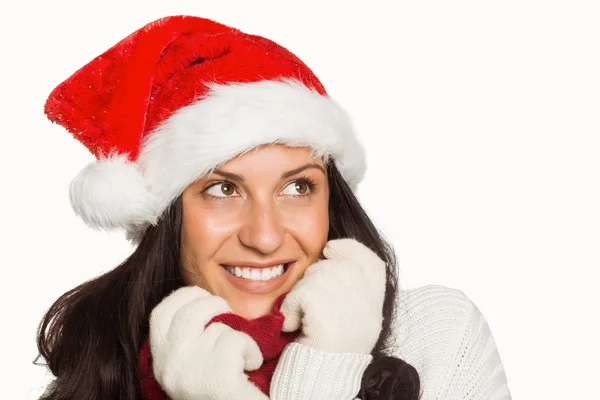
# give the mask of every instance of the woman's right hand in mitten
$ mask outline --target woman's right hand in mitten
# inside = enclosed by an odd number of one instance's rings
[[[172,293],[153,309],[150,318],[150,344],[153,361],[153,371],[157,381],[172,400],[268,400],[267,396],[249,380],[244,371],[252,371],[257,369],[263,364],[263,356],[256,342],[248,335],[221,323],[213,323],[206,326],[214,316],[232,311],[224,298],[212,295],[208,291],[196,286],[181,288]]]

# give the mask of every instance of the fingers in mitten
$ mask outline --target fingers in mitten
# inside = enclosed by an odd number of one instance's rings
[[[257,370],[263,363],[263,355],[258,345],[254,339],[244,332],[238,331],[222,323],[214,323],[207,327],[206,334],[211,330],[210,335],[217,335],[215,343],[215,354],[219,354],[223,356],[233,368],[232,373]]]
[[[208,291],[196,286],[186,286],[178,289],[167,296],[152,310],[150,317],[150,336],[151,340],[154,344],[158,344],[166,339],[167,335],[172,323],[174,316],[181,307],[191,302],[211,295]]]
[[[379,258],[376,253],[360,242],[351,238],[340,239],[330,240],[326,245],[323,251],[324,256],[328,259],[345,259],[375,266],[375,267],[380,268],[385,265],[384,261]]]
[[[301,328],[304,314],[303,304],[301,298],[304,292],[306,291],[299,287],[292,290],[285,298],[280,307],[280,311],[285,317],[282,329],[283,332],[294,332]]]
[[[208,322],[214,317],[220,314],[226,313],[232,311],[226,300],[218,296],[211,295],[211,296],[204,297],[191,302],[181,307],[175,314],[172,321],[171,327],[167,335],[167,339],[169,343],[179,343],[185,341],[191,341],[196,339],[203,333]]]
[[[308,278],[314,275],[318,274],[329,267],[331,263],[331,260],[323,259],[325,260],[320,260],[310,265],[309,266],[304,272],[302,279]],[[303,281],[302,280],[297,283],[302,285]]]
[[[364,263],[356,262],[352,262],[347,259],[326,259],[311,265],[306,269],[303,279],[300,283],[311,286],[311,293],[315,290],[315,285],[327,292],[332,283],[342,284],[349,286],[364,285],[365,281],[365,275],[370,275],[372,271],[370,267]]]
[[[341,267],[348,272],[348,279],[352,280],[354,285],[358,284],[369,288],[369,295],[377,297],[383,296],[386,287],[387,271],[385,262],[377,256],[377,254],[360,242],[354,239],[348,238],[329,241],[324,250],[324,254],[332,261],[336,260],[342,263]]]

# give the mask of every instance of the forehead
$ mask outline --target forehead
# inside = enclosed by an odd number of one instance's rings
[[[260,170],[267,169],[271,169],[275,172],[296,168],[301,165],[308,163],[314,163],[324,167],[325,163],[323,157],[314,156],[312,148],[303,146],[301,147],[292,147],[280,144],[269,144],[256,147],[221,164],[218,169],[224,169],[228,170],[233,169],[247,171],[256,169]]]

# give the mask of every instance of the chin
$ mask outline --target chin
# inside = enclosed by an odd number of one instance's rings
[[[255,319],[271,313],[276,299],[278,296],[263,295],[256,296],[242,296],[235,299],[227,300],[232,309],[232,312],[249,320]]]

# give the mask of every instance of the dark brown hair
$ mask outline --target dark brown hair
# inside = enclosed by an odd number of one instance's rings
[[[182,203],[179,197],[165,212],[157,226],[149,227],[140,243],[131,255],[118,267],[65,293],[51,306],[39,325],[37,337],[38,351],[55,378],[40,399],[44,400],[100,399],[141,400],[138,354],[143,341],[148,336],[150,311],[168,294],[185,284],[180,274],[180,239],[182,215]],[[391,247],[377,230],[333,163],[329,163],[327,169],[330,191],[329,209],[330,219],[329,239],[353,237],[376,252],[387,264],[387,280],[383,311],[384,318],[381,334],[372,352],[373,359],[363,376],[359,397],[363,400],[418,400],[420,393],[420,383],[417,371],[409,364],[388,354],[393,334],[391,327],[397,303],[398,279],[395,256]]]

